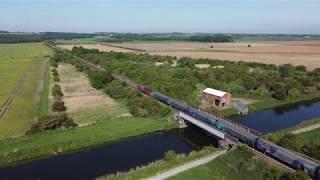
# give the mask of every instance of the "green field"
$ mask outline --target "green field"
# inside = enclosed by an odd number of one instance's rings
[[[0,120],[0,139],[3,138],[14,137],[23,135],[35,119],[38,114],[38,109],[42,88],[45,66],[44,56],[51,54],[51,50],[43,44],[37,43],[30,43],[26,44],[4,44],[0,45],[0,80],[1,84],[0,91],[0,104],[3,105],[3,104],[16,86],[19,80],[24,75],[25,79],[19,92],[12,103],[9,110]]]

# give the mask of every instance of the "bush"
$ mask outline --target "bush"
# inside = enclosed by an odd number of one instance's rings
[[[171,150],[170,150],[166,152],[165,155],[164,159],[167,161],[171,161],[176,159],[177,155],[175,151]]]
[[[298,65],[300,66],[296,66],[296,70],[298,71],[305,72],[307,71],[306,67],[303,65]]]
[[[282,77],[293,77],[293,76],[295,72],[295,68],[290,64],[285,64],[280,66],[279,67],[279,71]]]
[[[57,76],[55,76],[54,79],[55,82],[60,82],[60,78]]]
[[[31,134],[39,132],[44,130],[55,129],[63,127],[68,128],[77,126],[77,125],[72,118],[68,117],[67,114],[58,114],[60,115],[51,116],[47,116],[39,118],[37,122],[32,125],[30,130],[27,133],[27,134]]]
[[[320,143],[309,143],[307,144],[302,147],[302,151],[309,156],[310,156],[316,159],[320,160]]]
[[[107,83],[111,82],[113,79],[110,71],[99,72],[97,71],[91,71],[89,74],[89,78],[92,86],[97,89],[99,89],[103,88],[106,84]]]
[[[52,111],[57,112],[67,111],[66,110],[66,108],[63,101],[61,99],[59,100],[60,99],[55,99],[55,101],[53,103],[52,107]]]
[[[53,75],[56,74],[58,74],[58,72],[56,68],[53,68],[51,71]]]
[[[280,180],[309,180],[310,178],[306,172],[301,171],[297,171],[293,173],[285,173],[282,177],[281,175]]]
[[[113,80],[112,82],[107,84],[104,89],[104,92],[109,95],[113,98],[117,99],[122,98],[124,98],[128,96],[128,87],[124,84],[121,82],[117,80]]]
[[[311,95],[317,93],[317,87],[312,86],[310,87],[306,87],[303,89],[303,93],[307,95]]]
[[[279,138],[278,144],[287,148],[291,149],[298,150],[299,145],[296,135],[289,133],[284,134],[280,139]]]
[[[52,96],[56,97],[57,96],[62,97],[63,96],[63,92],[61,90],[61,86],[57,84],[55,84],[52,89]]]

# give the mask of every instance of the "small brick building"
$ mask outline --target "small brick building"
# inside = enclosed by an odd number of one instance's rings
[[[213,105],[217,107],[220,107],[231,106],[232,101],[231,100],[231,94],[229,93],[214,89],[210,88],[206,88],[202,93],[202,103],[204,104]]]

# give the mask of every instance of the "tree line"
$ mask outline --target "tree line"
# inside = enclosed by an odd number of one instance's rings
[[[0,43],[17,43],[36,42],[40,42],[50,40],[60,39],[64,39],[68,40],[78,38],[88,38],[96,36],[94,34],[78,33],[72,33],[52,32],[44,32],[42,33],[0,33]]]

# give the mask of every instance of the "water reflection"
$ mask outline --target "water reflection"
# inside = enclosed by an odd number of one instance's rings
[[[274,108],[251,113],[245,116],[235,116],[230,118],[239,123],[249,127],[257,130],[263,133],[267,133],[276,131],[281,129],[290,127],[299,124],[304,121],[309,120],[320,117],[320,99],[313,100],[297,103],[286,105]]]

